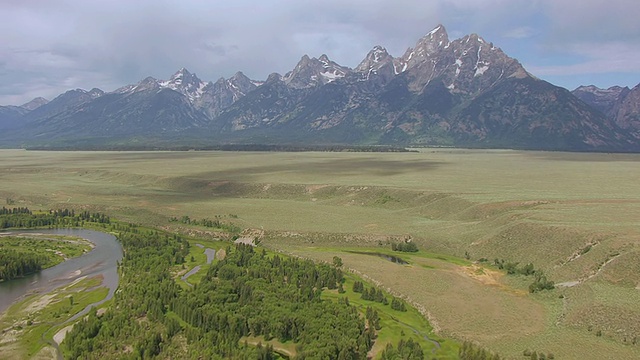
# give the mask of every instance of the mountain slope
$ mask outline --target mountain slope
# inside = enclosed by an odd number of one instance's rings
[[[191,107],[185,96],[171,89],[159,89],[151,88],[131,93],[112,93],[104,95],[94,101],[70,108],[48,118],[38,120],[32,125],[37,132],[30,131],[33,137],[37,138],[54,139],[66,139],[100,137],[125,137],[144,136],[167,133],[173,134],[199,127],[207,122],[207,118],[201,113]]]
[[[592,85],[579,87],[572,92],[574,95],[593,107],[599,110],[609,118],[613,120],[622,129],[626,131],[637,140],[640,140],[640,84],[631,89],[624,87],[615,86],[607,89],[601,89]]]
[[[29,110],[16,106],[0,106],[0,130],[5,130],[19,128],[23,126],[23,117]]]

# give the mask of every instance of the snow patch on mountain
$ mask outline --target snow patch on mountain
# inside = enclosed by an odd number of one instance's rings
[[[476,70],[474,76],[479,76],[484,74],[489,68],[490,67],[486,65],[482,65],[482,66],[476,68]]]

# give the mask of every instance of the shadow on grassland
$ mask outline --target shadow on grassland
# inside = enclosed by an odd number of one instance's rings
[[[282,182],[287,183],[287,175],[306,175],[311,179],[316,176],[329,180],[334,177],[362,176],[383,177],[389,177],[417,171],[431,171],[447,163],[419,160],[405,160],[401,161],[383,160],[372,158],[359,158],[357,159],[342,159],[318,162],[300,163],[295,162],[252,166],[233,169],[216,170],[206,171],[184,177],[175,177],[167,180],[166,186],[173,190],[186,191],[202,190],[227,183],[242,183],[247,184],[258,183],[263,176],[275,174],[282,177]]]
[[[537,152],[524,152],[525,155],[532,158],[544,160],[566,161],[579,162],[640,162],[640,154],[636,153],[598,153],[566,152]]]

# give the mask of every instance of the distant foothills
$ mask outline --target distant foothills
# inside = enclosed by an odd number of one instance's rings
[[[354,70],[338,64],[323,55],[317,58],[304,55],[294,69],[284,75],[273,73],[264,81],[251,80],[240,71],[228,79],[221,78],[215,82],[204,82],[183,67],[168,80],[159,80],[151,77],[108,93],[98,89],[69,91],[50,101],[39,97],[21,106],[0,106],[0,147],[18,147],[50,149],[222,149],[260,144],[268,149],[358,149],[396,149],[411,146],[440,146],[582,151],[640,152],[640,84],[632,89],[619,87],[600,89],[594,86],[582,86],[572,92],[539,79],[527,72],[517,60],[508,56],[499,48],[474,33],[450,42],[444,26],[438,24],[400,57],[392,57],[383,46],[375,46]]]

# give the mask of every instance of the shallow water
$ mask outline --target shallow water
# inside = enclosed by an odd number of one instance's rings
[[[117,270],[117,262],[121,260],[123,256],[122,247],[113,235],[97,231],[80,229],[43,229],[39,230],[26,230],[5,232],[1,234],[21,235],[38,234],[66,235],[84,238],[96,245],[92,250],[82,256],[70,259],[55,266],[25,277],[0,283],[0,312],[4,311],[15,302],[28,294],[37,293],[46,293],[56,288],[67,285],[82,276],[92,277],[102,275],[103,279],[103,285],[109,288],[109,292],[107,296],[102,302],[112,298],[118,285],[119,281]]]

